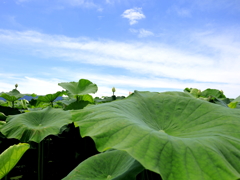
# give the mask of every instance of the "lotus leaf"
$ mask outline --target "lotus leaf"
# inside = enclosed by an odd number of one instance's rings
[[[7,93],[0,93],[0,97],[1,97],[7,100],[8,101],[12,102],[17,100],[23,97],[24,95],[25,94],[20,94],[20,92],[18,90],[14,89],[13,90]]]
[[[70,113],[68,111],[64,111],[60,109],[56,109],[48,107],[48,108],[41,110],[37,111],[33,111],[22,114],[12,116],[8,116],[6,120],[7,123],[2,127],[1,132],[8,138],[14,138],[18,139],[23,142],[33,141],[38,143],[43,140],[46,136],[51,135],[56,135],[60,133],[63,126],[68,124],[72,122]]]
[[[11,169],[15,166],[22,156],[30,147],[30,145],[26,143],[19,143],[19,144],[11,146],[7,149],[1,154],[0,155],[0,179],[2,178],[9,173]]]
[[[0,130],[1,131],[2,126],[7,122],[3,121],[0,121]],[[0,131],[0,136],[1,137],[2,136],[1,133]]]
[[[65,89],[70,93],[73,95],[84,95],[90,93],[96,93],[98,89],[97,85],[92,83],[92,82],[86,79],[80,79],[79,82],[68,82],[58,83],[58,85]]]
[[[53,94],[48,94],[44,96],[39,96],[37,100],[41,102],[48,102],[48,103],[52,102],[57,98],[63,94],[63,92],[59,91]]]
[[[201,96],[205,97],[214,96],[216,98],[226,98],[226,97],[223,93],[223,92],[216,89],[208,89],[204,90],[201,94]]]
[[[176,92],[177,96],[172,93],[143,92],[135,91],[134,94],[120,101],[116,101],[95,106],[91,106],[87,107],[82,110],[73,110],[72,113],[75,124],[80,127],[80,132],[83,137],[88,136],[92,137],[96,144],[97,149],[101,152],[111,148],[125,151],[138,161],[147,169],[160,174],[163,180],[231,180],[240,178],[240,111],[235,109],[228,108],[191,97],[187,97],[185,93]]]
[[[81,163],[66,177],[62,180],[118,180],[134,180],[136,179],[136,175],[141,172],[144,168],[143,169],[142,165],[129,155],[126,152],[117,150],[113,150],[113,151],[106,152],[98,154],[89,158]]]

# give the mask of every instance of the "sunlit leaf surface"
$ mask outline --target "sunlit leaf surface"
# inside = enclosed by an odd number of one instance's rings
[[[50,107],[45,109],[37,111],[33,111],[22,114],[10,116],[6,119],[7,123],[6,124],[2,126],[1,132],[8,138],[15,138],[20,140],[23,142],[33,141],[38,143],[46,137],[46,136],[51,135],[56,135],[61,132],[60,131],[63,126],[68,124],[72,122],[70,113],[68,111],[64,111],[60,109],[55,109]]]
[[[136,179],[136,175],[142,171],[144,169],[141,164],[136,161],[136,160],[126,153],[127,152],[116,150],[112,150],[114,151],[105,152],[91,157],[81,163],[66,177],[62,180],[134,180]]]
[[[97,85],[92,83],[92,82],[86,79],[81,79],[77,82],[68,82],[58,83],[58,85],[65,89],[70,93],[73,95],[85,95],[89,93],[96,93],[98,89]]]
[[[30,145],[26,143],[18,143],[20,144],[11,146],[7,149],[1,154],[0,155],[0,179],[4,177],[5,175],[9,173],[11,169],[15,166],[22,156],[30,147]]]
[[[123,100],[87,107],[82,110],[78,110],[72,111],[74,123],[80,126],[81,136],[91,136],[95,142],[99,151],[103,151],[112,148],[126,151],[146,168],[160,174],[164,180],[203,180],[236,179],[240,178],[240,110],[228,108],[191,97],[185,93],[175,92],[160,93],[142,92],[135,91],[133,95]]]

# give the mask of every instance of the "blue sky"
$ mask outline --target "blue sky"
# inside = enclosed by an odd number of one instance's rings
[[[211,88],[223,90],[228,97],[235,98],[240,94],[240,0],[220,0],[216,1],[210,0],[171,0],[167,1],[159,0],[48,0],[0,0],[0,92],[7,92],[13,89],[15,84],[19,84],[18,90],[22,93],[34,93],[42,95],[62,90],[58,83],[63,82],[77,81],[82,78],[87,79],[98,85],[99,89],[97,95],[102,96],[111,95],[111,87],[116,86],[116,95],[126,95],[134,90],[147,91],[181,91],[186,87],[202,89]]]

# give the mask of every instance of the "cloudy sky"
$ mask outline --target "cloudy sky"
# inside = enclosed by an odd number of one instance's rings
[[[126,95],[134,90],[147,91],[182,91],[186,86],[203,90],[207,88],[219,89],[224,91],[226,96],[234,98],[240,94],[240,0],[195,0],[170,0],[166,1],[160,0],[0,0],[0,92],[7,92],[13,89],[15,84],[19,84],[18,90],[22,93],[35,93],[41,95],[52,93],[63,89],[57,84],[63,82],[77,81],[81,79],[88,79],[99,86],[98,96],[111,95],[111,87],[116,87],[116,95]]]

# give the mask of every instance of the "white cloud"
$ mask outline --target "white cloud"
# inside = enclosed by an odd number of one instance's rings
[[[152,36],[155,34],[150,31],[144,29],[140,29],[139,31],[139,35],[137,36],[141,37],[145,37]]]
[[[97,9],[98,12],[102,12],[103,10],[104,9],[100,7]]]
[[[136,29],[131,28],[128,30],[132,33],[138,34],[136,33],[140,32]]]
[[[140,88],[145,91],[149,91],[149,89],[153,89],[150,91],[158,91],[156,89],[172,89],[178,91],[183,91],[184,88],[188,87],[197,88],[203,90],[208,88],[212,88],[216,89],[223,90],[227,97],[236,98],[239,94],[240,85],[225,84],[211,83],[199,83],[195,82],[179,81],[175,79],[161,78],[145,78],[124,76],[120,75],[118,76],[98,74],[99,73],[79,72],[73,72],[72,69],[58,68],[52,68],[52,74],[58,74],[58,79],[51,78],[45,79],[41,78],[29,77],[16,74],[14,78],[13,75],[10,80],[19,85],[18,90],[22,93],[35,93],[39,95],[51,94],[52,93],[63,90],[62,87],[58,86],[58,83],[63,82],[77,81],[82,78],[87,79],[98,85],[98,89],[97,93],[91,95],[95,96],[111,96],[112,93],[111,88],[116,86],[116,96],[128,96],[129,92],[132,92]],[[7,83],[1,82],[0,85],[2,92],[8,92],[14,88],[14,84]],[[5,81],[9,78],[8,74],[4,74],[7,76],[4,79]]]
[[[182,8],[177,8],[175,9],[178,15],[184,17],[190,17],[191,15],[191,14],[190,10],[189,10]]]
[[[194,7],[203,11],[207,11],[211,10],[212,11],[214,10],[229,9],[227,8],[231,9],[231,12],[238,11],[240,10],[240,5],[239,0],[230,0],[232,1],[226,0],[218,0],[218,2],[217,4],[215,0],[203,0],[199,1],[185,0],[186,1],[192,4],[192,7]]]
[[[61,1],[72,6],[76,6],[88,8],[97,8],[98,10],[101,9],[97,4],[92,1],[94,0],[59,0]]]
[[[132,8],[134,9],[129,9],[125,10],[121,16],[124,18],[125,18],[129,19],[130,23],[130,25],[136,24],[138,21],[139,20],[145,18],[145,16],[142,12],[142,8]]]
[[[116,3],[119,3],[124,4],[122,3],[126,4],[129,4],[129,0],[105,0],[106,5],[107,4],[111,4],[112,5]]]
[[[106,0],[105,1],[107,4],[111,4],[113,2],[110,0]]]
[[[125,77],[120,74],[113,78],[93,72],[75,76],[78,70],[73,70],[66,73],[62,73],[65,76],[77,77],[90,79],[97,79],[100,85],[105,87],[112,83],[122,84],[122,86],[130,87],[131,83],[134,87],[157,88],[177,88],[194,87],[204,89],[209,87],[213,88],[222,89],[227,92],[232,97],[239,95],[240,89],[240,85],[239,81],[240,77],[239,69],[240,65],[240,40],[233,37],[222,34],[213,36],[205,33],[197,34],[196,32],[191,39],[194,46],[199,46],[202,50],[201,55],[196,51],[189,51],[186,49],[177,49],[161,43],[151,42],[146,43],[134,42],[119,42],[107,40],[100,40],[96,41],[88,38],[71,38],[64,36],[52,36],[32,31],[19,32],[15,31],[0,30],[0,44],[12,49],[16,48],[20,51],[34,54],[35,56],[47,58],[51,59],[56,57],[60,60],[68,61],[76,66],[80,64],[90,65],[91,68],[98,66],[121,69],[130,72],[134,77]],[[66,79],[66,77],[59,77],[60,73],[56,73],[59,79]],[[4,80],[0,82],[6,83]]]
[[[103,10],[102,7],[99,6],[99,4],[95,3],[94,0],[51,0],[54,2],[54,6],[50,6],[46,9],[49,11],[56,10],[60,10],[64,9],[66,5],[69,6],[69,5],[72,6],[77,7],[92,8],[96,8],[98,12],[99,11],[101,12]],[[18,4],[21,4],[27,2],[34,1],[38,1],[36,0],[16,0],[17,5]]]
[[[131,32],[138,35],[138,37],[143,38],[143,37],[154,36],[154,33],[150,31],[146,30],[142,28],[138,30],[136,29],[131,29],[133,28],[129,29],[130,31]]]
[[[167,13],[173,14],[171,13],[176,14],[181,17],[191,17],[191,10],[189,9],[179,7],[175,5],[173,6],[167,10]]]

